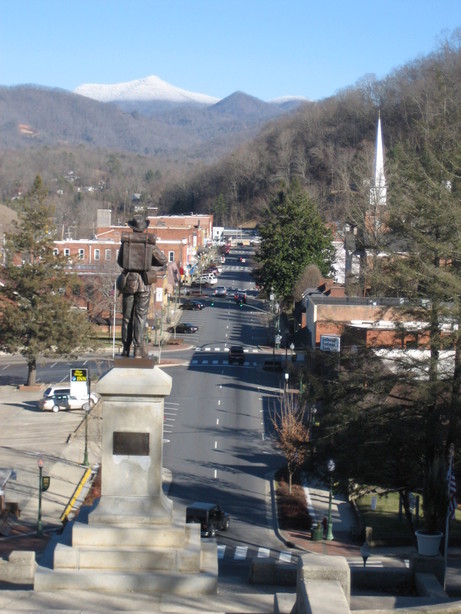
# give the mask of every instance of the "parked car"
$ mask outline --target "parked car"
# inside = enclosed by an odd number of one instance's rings
[[[217,283],[217,279],[215,275],[211,274],[206,274],[208,275],[201,276],[201,278],[199,278],[210,285],[216,285]]]
[[[226,531],[230,525],[230,521],[229,514],[223,511],[218,504],[203,502],[195,502],[186,508],[186,523],[196,523],[200,524],[201,537],[215,537],[217,531]]]
[[[70,387],[51,386],[46,388],[44,392],[43,397],[50,397],[56,394],[66,394],[70,395]]]
[[[57,412],[61,410],[90,409],[98,402],[99,398],[98,394],[92,393],[90,394],[90,398],[78,398],[66,393],[56,393],[49,396],[44,396],[39,402],[39,408],[44,411],[48,410],[49,411]]]
[[[229,364],[231,364],[235,362],[237,362],[241,365],[243,365],[245,359],[243,346],[239,346],[235,345],[230,347],[228,356],[228,360]]]
[[[192,300],[194,301],[186,301],[180,304],[178,308],[185,310],[202,310],[205,306],[203,302]]]
[[[178,333],[189,334],[194,333],[198,331],[198,327],[190,323],[179,323],[174,327],[175,326],[170,326],[167,330],[171,333],[177,332]]]
[[[213,285],[217,284],[217,278],[213,275],[202,275],[194,280],[191,284],[191,286],[206,286]]]
[[[213,293],[215,297],[226,297],[227,295],[227,291],[225,287],[223,286],[217,286]]]

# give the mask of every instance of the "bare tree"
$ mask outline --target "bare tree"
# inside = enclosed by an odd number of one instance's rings
[[[287,462],[288,475],[289,481],[289,492],[291,495],[292,485],[292,479],[295,471],[303,466],[308,454],[309,431],[307,426],[304,421],[306,405],[301,403],[298,395],[286,393],[282,395],[272,409],[270,417],[279,446]]]

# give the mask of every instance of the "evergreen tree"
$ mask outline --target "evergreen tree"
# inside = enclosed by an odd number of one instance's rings
[[[446,465],[450,443],[459,451],[459,425],[461,410],[461,218],[461,99],[460,82],[451,83],[447,75],[439,73],[439,88],[422,92],[402,112],[411,125],[408,136],[388,151],[388,205],[381,211],[379,243],[369,262],[371,266],[365,275],[371,283],[373,296],[396,296],[402,298],[398,326],[402,340],[402,351],[374,370],[370,370],[378,357],[370,351],[353,355],[348,368],[344,352],[339,378],[328,387],[323,386],[323,414],[318,442],[326,457],[334,449],[339,456],[337,467],[349,478],[363,485],[399,490],[407,496],[411,489],[422,492],[425,523],[428,530],[443,529],[446,507]],[[419,323],[409,329],[408,322]],[[417,346],[420,352],[409,352]]]
[[[66,259],[54,253],[55,230],[52,223],[52,211],[46,203],[47,193],[38,175],[30,192],[24,199],[15,230],[7,235],[5,249],[4,285],[2,289],[3,297],[0,338],[2,350],[11,353],[19,353],[26,359],[28,368],[27,385],[35,385],[37,361],[40,355],[67,355],[88,345],[91,332],[91,327],[85,314],[73,308],[66,295],[66,290],[76,283],[75,276],[69,272]]]
[[[331,232],[323,223],[313,201],[306,192],[296,186],[287,191],[281,191],[271,205],[266,222],[260,226],[261,244],[257,259],[260,267],[257,271],[258,282],[269,292],[272,287],[277,296],[285,298],[292,297],[296,283],[307,265],[316,264],[324,276],[330,272],[334,251]]]

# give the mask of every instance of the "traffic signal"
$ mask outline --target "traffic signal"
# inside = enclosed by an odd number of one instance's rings
[[[214,299],[212,298],[210,302],[210,306],[214,306]]]

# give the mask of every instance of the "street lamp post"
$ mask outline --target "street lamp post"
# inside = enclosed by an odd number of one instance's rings
[[[88,416],[90,408],[90,402],[88,401],[89,402],[85,403],[83,407],[85,412],[85,424],[84,447],[84,454],[83,465],[87,467],[89,466],[88,453]]]
[[[43,465],[43,461],[41,458],[38,460],[39,474],[39,486],[38,509],[37,532],[37,537],[43,537],[42,521],[41,516],[42,491],[42,477]]]
[[[284,373],[285,381],[285,393],[287,393],[288,389],[289,373],[287,372]]]
[[[329,504],[328,515],[327,534],[326,539],[330,541],[334,539],[332,528],[332,505],[333,483],[333,473],[335,469],[335,465],[334,460],[330,459],[327,466],[330,477],[329,484]]]

